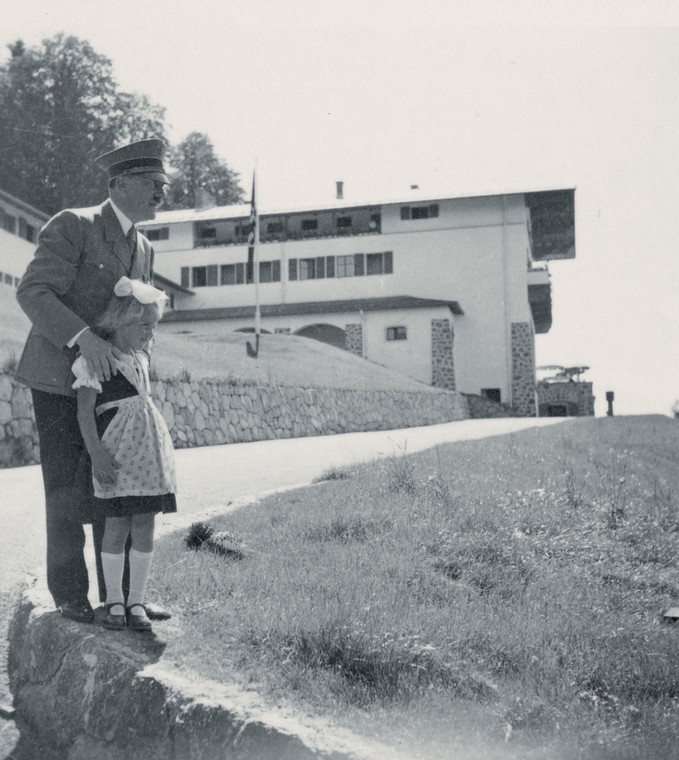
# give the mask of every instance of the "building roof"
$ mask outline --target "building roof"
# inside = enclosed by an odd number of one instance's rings
[[[171,291],[185,295],[195,295],[195,292],[163,276],[156,272],[153,274],[154,284],[162,289]]]
[[[312,205],[289,206],[268,208],[259,206],[259,216],[270,216],[288,214],[307,213],[391,205],[400,205],[418,203],[429,203],[442,200],[460,200],[468,198],[494,197],[505,195],[529,195],[538,197],[558,193],[574,193],[574,189],[563,189],[478,193],[467,194],[438,192],[434,193],[426,193],[419,191],[392,197],[372,198],[351,200],[346,198],[323,202]],[[236,205],[214,206],[198,209],[178,209],[166,211],[159,211],[153,221],[139,223],[139,227],[154,227],[170,224],[185,222],[210,221],[243,218],[250,218],[250,203]]]
[[[30,214],[45,222],[49,220],[50,215],[32,206],[26,202],[1,189],[0,190],[0,200],[4,200],[6,203],[10,203],[15,207],[22,210],[26,213]]]
[[[281,304],[260,305],[260,316],[288,316],[306,314],[318,314],[344,312],[401,310],[440,307],[448,307],[453,314],[460,315],[464,313],[457,301],[453,301],[405,296],[391,296],[387,297],[325,301],[316,301]],[[255,305],[247,306],[181,310],[167,313],[163,318],[163,322],[175,322],[222,319],[252,318],[255,314]]]

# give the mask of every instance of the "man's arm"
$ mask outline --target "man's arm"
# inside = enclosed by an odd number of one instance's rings
[[[17,300],[37,331],[61,349],[69,344],[75,337],[82,354],[101,378],[108,378],[115,368],[116,349],[90,331],[86,322],[61,302],[60,297],[67,293],[78,275],[84,243],[82,227],[77,216],[69,211],[63,211],[49,221],[40,234],[38,247],[17,289]]]
[[[77,391],[77,413],[80,430],[91,460],[93,473],[100,483],[114,483],[116,478],[116,471],[119,465],[102,444],[97,431],[95,417],[95,408],[97,396],[97,392],[94,388],[86,387],[80,387]]]

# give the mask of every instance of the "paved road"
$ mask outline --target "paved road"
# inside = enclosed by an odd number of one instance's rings
[[[247,503],[266,492],[307,484],[332,467],[340,467],[405,453],[411,454],[444,443],[507,434],[531,427],[548,425],[563,421],[558,418],[505,418],[501,419],[469,420],[416,428],[259,442],[177,450],[178,497],[180,514],[161,517],[158,522],[158,535],[182,528],[197,519],[204,519]],[[26,572],[37,568],[44,563],[45,542],[42,480],[39,466],[0,470],[0,513],[3,529],[0,535],[0,656],[3,665],[0,671],[0,702],[11,702],[6,677],[6,632],[12,603]],[[0,757],[4,757],[16,739],[12,725],[0,722]]]

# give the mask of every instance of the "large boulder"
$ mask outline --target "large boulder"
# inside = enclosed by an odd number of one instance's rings
[[[10,625],[8,669],[20,741],[12,757],[28,760],[228,760],[384,760],[393,756],[394,751],[318,720],[301,719],[288,712],[266,709],[253,693],[241,690],[238,686],[207,681],[177,667],[175,663],[162,660],[165,644],[153,635],[105,631],[99,624],[87,625],[65,620],[55,610],[47,590],[34,579],[21,595]]]

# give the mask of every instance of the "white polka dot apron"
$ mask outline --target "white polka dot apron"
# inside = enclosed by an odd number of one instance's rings
[[[101,439],[103,446],[114,458],[119,465],[116,475],[116,482],[112,484],[103,484],[93,477],[95,496],[102,498],[159,495],[176,492],[173,447],[169,431],[165,422],[150,396],[150,385],[148,373],[148,362],[145,355],[133,352],[119,365],[119,369],[140,394],[96,406],[95,413],[99,415],[109,409],[116,408],[116,414],[106,428]]]

